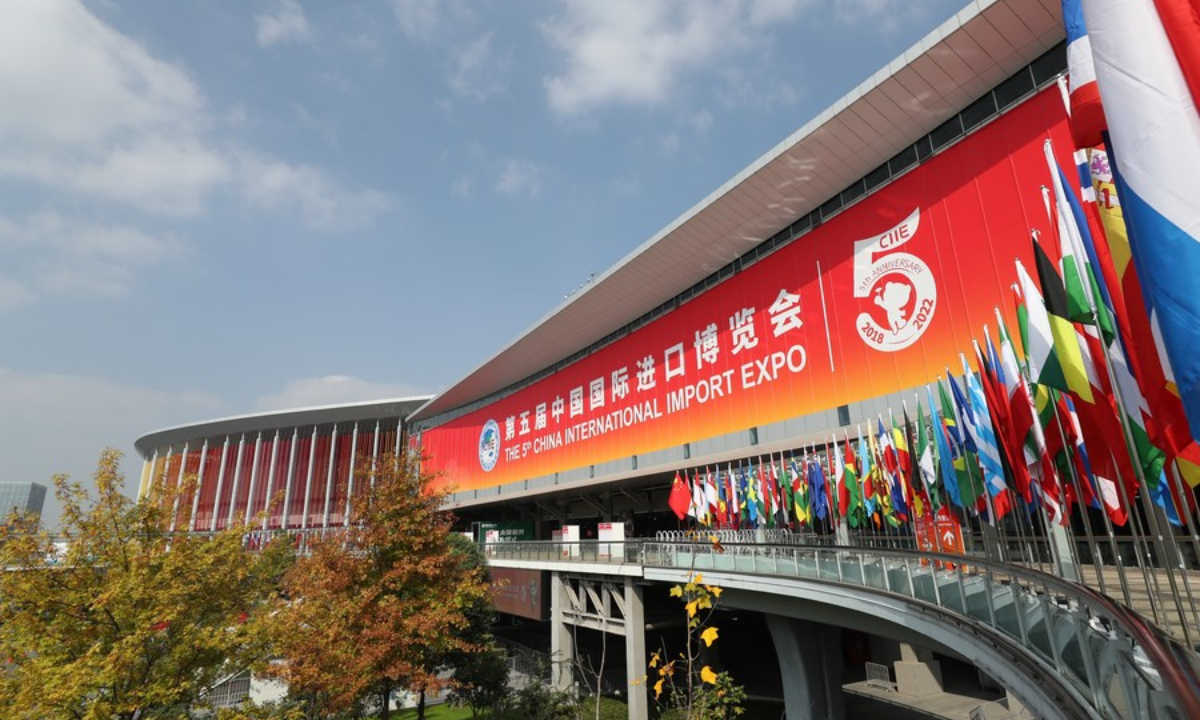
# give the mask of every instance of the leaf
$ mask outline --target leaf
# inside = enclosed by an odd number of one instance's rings
[[[686,610],[689,618],[693,618],[696,614],[700,600],[694,600],[686,604]]]
[[[659,651],[655,651],[651,657],[649,663],[649,667],[652,669],[656,667],[661,661],[661,656]]]
[[[717,674],[707,665],[700,670],[700,677],[702,681],[711,684],[716,685],[717,681]]]
[[[703,582],[703,578],[702,574],[697,574],[692,582],[697,585],[702,583]]]
[[[661,694],[665,680],[660,678],[654,685],[654,691],[656,701],[661,695]]]
[[[682,597],[683,593],[683,587],[677,585],[670,588],[670,596],[675,597]]]
[[[711,626],[701,633],[700,638],[706,643],[706,647],[710,647],[714,641],[718,639],[718,628]]]
[[[711,594],[715,597],[719,599],[722,592],[723,588],[716,586],[708,586],[707,588]]]

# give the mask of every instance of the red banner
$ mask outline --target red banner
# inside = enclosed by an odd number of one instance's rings
[[[777,252],[625,338],[508,397],[421,434],[431,467],[457,490],[495,486],[654,451],[807,414],[926,383],[949,367],[960,368],[959,355],[994,317],[994,306],[1010,315],[1009,288],[1015,277],[1014,257],[1030,265],[1029,229],[1047,227],[1040,189],[1048,180],[1041,143],[1050,136],[1064,152],[1071,146],[1061,99],[1052,87]]]

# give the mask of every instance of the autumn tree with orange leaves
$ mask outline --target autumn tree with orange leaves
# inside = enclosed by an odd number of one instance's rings
[[[451,515],[441,510],[446,493],[432,488],[432,477],[420,472],[416,458],[407,455],[384,457],[357,480],[369,488],[353,509],[352,520],[344,534],[330,535],[314,544],[309,555],[298,560],[283,581],[285,601],[277,615],[277,650],[284,661],[274,666],[293,693],[311,698],[324,711],[342,712],[372,708],[387,720],[389,699],[396,690],[438,691],[450,682],[438,674],[448,656],[473,649],[466,633],[469,609],[490,601],[490,589],[484,570],[453,550],[450,538]]]

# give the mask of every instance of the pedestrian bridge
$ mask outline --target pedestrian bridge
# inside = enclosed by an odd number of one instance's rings
[[[608,578],[624,586],[625,592],[608,590],[622,611],[616,625],[627,638],[629,668],[645,667],[643,629],[637,582],[679,583],[700,572],[705,582],[726,588],[723,604],[766,612],[784,675],[788,717],[837,717],[837,706],[811,679],[814,673],[811,628],[813,622],[858,628],[899,638],[914,637],[968,659],[996,679],[1037,716],[1067,720],[1192,720],[1200,718],[1200,656],[1132,610],[1087,586],[1016,563],[905,549],[824,546],[775,543],[722,543],[704,536],[687,541],[561,542],[508,542],[486,545],[485,552],[491,566],[551,571],[552,649],[564,623],[588,624],[586,593],[570,591],[571,578]],[[630,701],[630,717],[643,717],[645,698]],[[607,603],[590,590],[595,607]],[[787,668],[787,651],[794,656],[796,667]]]

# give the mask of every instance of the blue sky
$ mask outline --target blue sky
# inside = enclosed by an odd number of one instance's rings
[[[436,392],[460,378],[555,307],[591,274],[603,271],[954,13],[961,0],[531,0],[526,2],[407,0],[319,3],[290,0],[166,3],[156,0],[8,0],[0,34],[0,479],[47,481],[56,471],[86,479],[104,445],[123,449],[131,477],[141,469],[131,445],[138,435],[167,426],[263,410]]]

